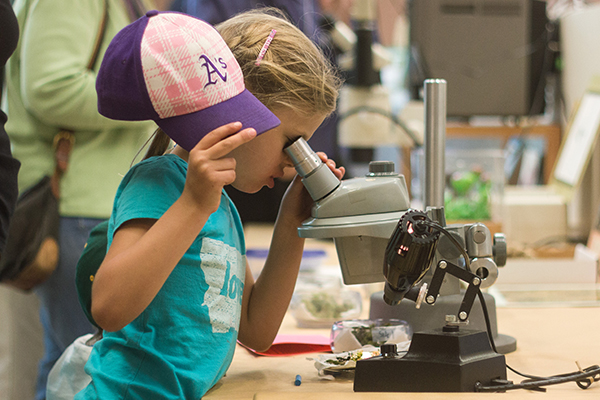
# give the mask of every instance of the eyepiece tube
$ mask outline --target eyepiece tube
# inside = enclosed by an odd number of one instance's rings
[[[298,139],[284,150],[291,159],[298,174],[302,177],[302,181],[312,198],[316,201],[320,200],[328,195],[340,185],[340,181],[330,169],[326,166],[303,138]]]

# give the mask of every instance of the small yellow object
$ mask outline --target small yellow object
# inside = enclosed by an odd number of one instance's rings
[[[94,275],[90,275],[90,281],[93,282],[94,280]]]

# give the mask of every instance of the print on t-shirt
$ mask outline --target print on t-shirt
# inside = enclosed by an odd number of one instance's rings
[[[209,310],[209,315],[213,333],[226,333],[232,328],[237,331],[240,318],[241,305],[242,301],[244,268],[242,262],[243,258],[237,249],[220,241],[204,237],[200,253],[201,261],[201,267],[204,272],[206,281],[210,288],[205,292],[204,304]]]

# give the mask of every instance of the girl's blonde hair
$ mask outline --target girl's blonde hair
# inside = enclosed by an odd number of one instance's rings
[[[304,115],[332,113],[335,109],[341,81],[330,62],[311,40],[299,29],[290,22],[280,10],[269,6],[241,13],[215,26],[233,53],[243,72],[246,88],[257,98],[272,111],[279,108],[286,107]],[[157,129],[149,149],[144,158],[162,154],[166,151],[169,141],[162,129]],[[272,29],[277,30],[275,35],[259,65],[255,65],[257,58]]]
[[[335,110],[339,87],[341,83],[332,66],[315,44],[299,29],[287,20],[284,14],[276,8],[265,7],[241,13],[217,25],[216,28],[232,51],[242,70],[247,89],[271,110],[283,106],[305,114],[322,113],[329,114]],[[257,57],[269,35],[274,28],[276,33],[259,65],[256,64]]]

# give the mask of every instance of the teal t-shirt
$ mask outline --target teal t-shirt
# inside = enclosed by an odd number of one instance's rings
[[[174,269],[157,295],[144,312],[128,325],[118,332],[106,332],[103,339],[95,344],[85,369],[93,381],[74,399],[199,399],[224,375],[233,357],[239,327],[245,271],[245,247],[241,220],[232,202],[223,190],[219,209],[210,216],[201,232]],[[159,219],[183,192],[188,164],[174,154],[151,158],[134,166],[124,178],[117,192],[108,231],[108,247],[117,228],[126,221],[139,218]]]

